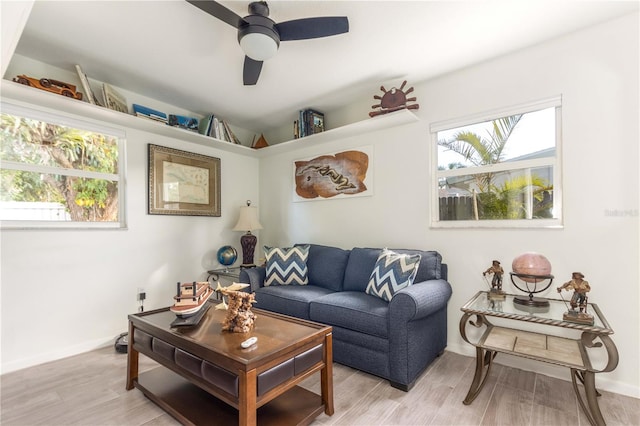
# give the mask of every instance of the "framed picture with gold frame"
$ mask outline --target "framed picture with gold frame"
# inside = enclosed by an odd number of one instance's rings
[[[212,216],[221,217],[221,178],[220,159],[161,146],[148,144],[148,213],[161,215]]]

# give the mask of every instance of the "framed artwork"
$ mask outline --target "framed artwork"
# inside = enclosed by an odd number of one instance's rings
[[[148,213],[162,215],[211,216],[220,217],[221,213],[220,159],[170,148],[148,144]]]
[[[372,160],[373,146],[368,146],[352,150],[319,156],[294,162],[294,190],[293,201],[303,201],[346,198],[360,196],[373,196],[373,182],[372,173],[368,168]]]

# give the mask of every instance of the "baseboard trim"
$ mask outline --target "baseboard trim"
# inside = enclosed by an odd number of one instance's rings
[[[0,370],[0,375],[9,373],[38,365],[76,355],[105,347],[114,344],[115,336],[106,338],[96,339],[76,345],[69,346],[28,358],[25,358],[10,362],[2,363]]]

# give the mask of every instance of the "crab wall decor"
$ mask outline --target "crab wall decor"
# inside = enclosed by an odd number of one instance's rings
[[[406,79],[398,90],[396,86],[387,91],[383,85],[379,89],[384,93],[382,96],[374,95],[374,99],[380,100],[380,104],[372,105],[372,108],[380,108],[380,110],[370,112],[369,115],[372,117],[404,109],[419,109],[419,104],[413,104],[407,105],[408,102],[415,102],[417,97],[406,98],[409,93],[413,92],[414,88],[412,87],[403,92],[403,90],[407,82]]]

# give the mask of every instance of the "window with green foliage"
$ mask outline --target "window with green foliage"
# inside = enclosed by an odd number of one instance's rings
[[[434,148],[434,183],[432,227],[462,227],[466,226],[489,227],[552,227],[561,225],[560,156],[560,134],[561,102],[560,97],[462,119],[432,124],[431,129]]]
[[[67,227],[94,227],[117,228],[126,226],[124,211],[124,136],[121,131],[104,128],[99,125],[17,106],[2,103],[0,138],[0,219],[4,228]]]

